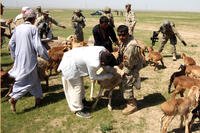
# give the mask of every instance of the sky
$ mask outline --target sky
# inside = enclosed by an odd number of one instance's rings
[[[124,9],[124,5],[128,3],[132,4],[132,8],[135,10],[160,11],[179,11],[200,12],[200,0],[2,0],[6,8],[13,8],[17,7],[20,8],[23,6],[28,6],[34,8],[40,5],[43,8],[55,8],[70,9],[74,9],[78,8],[83,9],[102,9],[108,6],[112,9]]]

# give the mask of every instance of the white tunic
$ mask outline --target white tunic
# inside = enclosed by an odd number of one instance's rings
[[[85,76],[89,75],[90,79],[95,80],[103,80],[109,77],[107,76],[109,75],[105,74],[97,75],[96,72],[101,66],[100,63],[100,52],[102,51],[106,51],[106,49],[102,46],[89,46],[87,47],[83,47],[75,48],[69,51],[64,53],[62,60],[58,68],[58,71],[62,71],[62,74],[64,78],[68,80],[71,79],[76,79],[76,78]]]
[[[47,55],[47,51],[42,45],[40,39],[38,35],[38,31],[36,27],[29,22],[25,22],[25,23],[20,25],[16,27],[10,40],[9,44],[11,55],[14,60],[14,63],[13,67],[9,72],[10,75],[16,79],[14,80],[18,80],[24,77],[32,72],[35,68],[37,64],[37,57],[38,55],[45,59],[45,60],[49,60],[48,53]]]

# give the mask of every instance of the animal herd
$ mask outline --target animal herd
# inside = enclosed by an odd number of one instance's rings
[[[200,82],[200,66],[197,65],[195,61],[192,57],[187,56],[183,53],[181,56],[185,64],[180,66],[180,71],[174,72],[171,76],[169,80],[168,93],[172,93],[171,98],[161,104],[161,109],[163,113],[161,120],[161,133],[167,133],[167,128],[172,120],[176,115],[181,115],[181,122],[180,126],[183,126],[183,120],[185,120],[185,133],[189,133],[191,131],[191,127],[192,123],[196,117],[192,117],[193,119],[189,121],[189,114],[192,110],[196,109],[200,113],[199,108]],[[53,72],[57,75],[57,69],[60,62],[64,53],[65,52],[73,48],[83,46],[91,45],[93,42],[92,38],[88,41],[88,45],[86,42],[77,42],[76,38],[72,35],[66,39],[62,39],[55,41],[49,42],[50,48],[48,51],[50,57],[52,61],[48,62],[39,57],[38,58],[38,66],[39,76],[41,79],[46,81],[46,87],[48,87],[48,81]],[[112,90],[117,86],[118,86],[121,81],[121,77],[123,73],[119,67],[116,67],[111,70],[106,71],[113,73],[114,77],[108,81],[109,80],[103,81],[98,81],[100,86],[100,90],[98,95],[96,99],[97,99],[92,108],[95,108],[96,105],[101,96],[104,89],[109,90],[109,98],[108,109],[112,111],[111,102]],[[154,51],[152,47],[148,47],[141,41],[137,40],[138,44],[141,48],[141,54],[143,55],[145,62],[155,66],[154,70],[158,69],[158,62],[160,61],[163,69],[165,67],[161,53]],[[1,87],[7,87],[12,88],[12,85],[15,79],[10,78],[7,72],[1,69]],[[91,92],[90,99],[93,95],[94,83],[97,81],[91,81]],[[186,90],[190,91],[187,95],[183,95]],[[146,60],[145,53],[148,50],[148,55]],[[174,90],[172,92],[171,89],[172,84],[174,86]],[[180,94],[181,97],[178,97],[177,94]]]

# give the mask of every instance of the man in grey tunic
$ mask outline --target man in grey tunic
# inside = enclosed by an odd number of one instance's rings
[[[16,106],[17,100],[21,98],[23,96],[28,92],[30,92],[34,97],[35,95],[35,105],[38,106],[42,97],[42,90],[39,77],[38,78],[37,67],[37,55],[38,55],[46,60],[49,60],[48,53],[47,55],[47,50],[42,46],[41,41],[38,34],[38,30],[36,26],[33,25],[35,21],[36,15],[35,13],[31,8],[24,13],[23,17],[25,22],[22,24],[16,27],[10,40],[9,45],[10,50],[12,58],[14,59],[14,63],[13,67],[9,72],[10,76],[14,77],[15,78],[15,82],[13,86],[13,90],[11,94],[10,95],[9,103],[11,104],[11,110],[16,113]]]

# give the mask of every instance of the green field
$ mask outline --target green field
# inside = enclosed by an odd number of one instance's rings
[[[101,100],[97,106],[96,109],[91,112],[93,117],[90,119],[82,119],[77,117],[69,111],[65,98],[60,78],[60,75],[50,77],[50,86],[48,90],[44,90],[43,106],[39,108],[34,108],[34,98],[28,94],[19,100],[17,104],[17,113],[13,114],[10,110],[10,105],[6,102],[1,102],[1,132],[4,133],[77,133],[98,133],[102,132],[123,133],[154,133],[159,132],[159,120],[162,115],[159,105],[171,96],[167,92],[167,86],[169,82],[169,78],[172,73],[176,71],[183,60],[179,59],[175,62],[172,61],[170,44],[168,42],[163,52],[164,62],[167,67],[168,68],[155,71],[153,67],[148,66],[141,70],[142,84],[141,90],[135,91],[135,95],[138,101],[139,110],[135,113],[128,116],[123,116],[121,113],[121,105],[116,102],[120,101],[115,97],[113,98],[115,103],[114,110],[110,112],[107,108],[107,100]],[[177,51],[179,55],[183,52],[195,59],[198,65],[200,65],[200,45],[199,41],[200,35],[200,13],[178,12],[136,12],[137,22],[135,32],[135,38],[136,38],[146,43],[146,45],[150,45],[150,38],[152,34],[152,31],[157,30],[163,20],[168,19],[174,22],[178,30],[188,44],[185,48],[178,40]],[[66,29],[58,28],[60,27],[53,26],[53,32],[54,36],[66,37],[71,34],[73,34],[71,23],[72,10],[50,10],[51,16],[67,27]],[[90,16],[91,10],[84,10],[83,13],[86,18],[86,26],[84,30],[85,41],[92,35],[92,29],[98,22],[99,16]],[[8,42],[7,38],[1,50],[1,66],[6,70],[10,68],[13,62],[10,57],[7,46]],[[6,19],[14,18],[18,13],[20,9],[6,9],[3,17]],[[183,131],[183,129],[178,129],[179,117],[176,117],[168,129],[169,131],[174,132]],[[114,18],[116,27],[124,23],[124,16],[117,16],[114,13]],[[85,78],[86,97],[89,101],[90,84],[89,79]],[[193,129],[194,132],[200,132],[200,123],[195,122]],[[155,45],[155,49],[158,49],[160,42]],[[99,88],[100,87],[96,86],[95,96]],[[42,86],[44,86],[45,82],[42,82]],[[161,34],[160,36],[159,35],[161,41]]]

